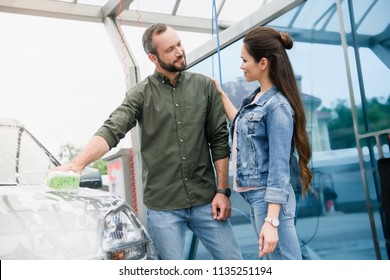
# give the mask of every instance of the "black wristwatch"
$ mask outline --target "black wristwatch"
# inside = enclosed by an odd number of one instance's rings
[[[230,188],[224,188],[222,189],[218,189],[217,188],[216,193],[220,193],[224,194],[228,197],[232,196],[231,195],[231,191]]]

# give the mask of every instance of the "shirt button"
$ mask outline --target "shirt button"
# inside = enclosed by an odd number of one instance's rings
[[[179,107],[179,104],[176,103],[175,106],[178,107]]]
[[[184,160],[187,158],[183,157],[181,158]]]
[[[180,139],[180,142],[183,142],[183,139]]]
[[[183,179],[186,181],[189,179],[186,177]]]
[[[178,122],[179,126],[181,123],[179,120]]]
[[[175,88],[173,88],[173,91],[175,91]]]

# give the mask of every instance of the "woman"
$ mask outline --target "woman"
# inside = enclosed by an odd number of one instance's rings
[[[303,194],[308,190],[313,175],[308,167],[311,152],[306,130],[306,122],[304,109],[291,64],[285,50],[292,48],[293,42],[289,35],[266,27],[256,27],[245,36],[241,53],[242,62],[241,67],[248,82],[257,80],[261,86],[250,95],[244,97],[238,111],[215,79],[214,81],[220,93],[226,114],[231,124],[233,177],[234,175],[233,189],[239,192],[251,207],[251,219],[259,238],[259,257],[269,259],[301,259],[301,251],[295,228],[294,221],[296,203],[294,191],[290,183],[291,164],[295,149],[298,155]]]

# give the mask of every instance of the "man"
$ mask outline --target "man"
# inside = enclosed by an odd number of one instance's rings
[[[143,167],[144,203],[147,208],[147,220],[150,234],[161,259],[184,259],[185,232],[187,227],[194,232],[208,250],[214,259],[242,259],[239,247],[228,219],[231,214],[228,185],[228,159],[229,155],[228,136],[225,117],[219,95],[212,81],[205,76],[184,71],[186,67],[186,59],[184,49],[176,31],[164,24],[156,24],[147,28],[143,36],[143,47],[149,58],[155,65],[155,72],[130,90],[122,103],[110,116],[77,157],[69,164],[59,168],[79,172],[88,164],[98,159],[115,146],[138,121],[141,129],[141,151]],[[213,162],[217,179],[215,181]]]

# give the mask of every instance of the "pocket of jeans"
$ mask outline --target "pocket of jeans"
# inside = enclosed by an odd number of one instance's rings
[[[293,218],[295,217],[296,203],[295,194],[292,192],[290,192],[287,201],[284,205],[281,206],[282,214],[287,218]]]

